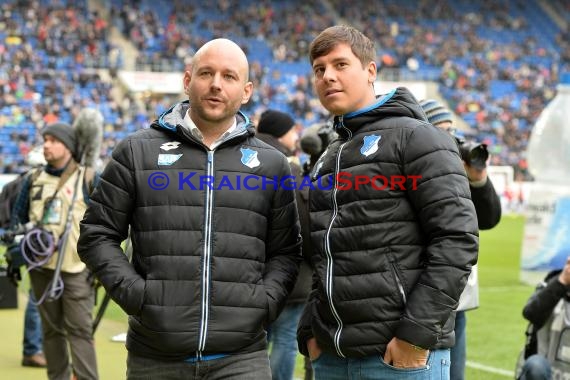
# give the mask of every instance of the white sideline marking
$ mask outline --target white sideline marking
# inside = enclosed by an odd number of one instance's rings
[[[471,361],[467,360],[469,361],[466,361],[466,366],[476,369],[496,374],[505,376],[506,377],[514,378],[514,371],[511,371],[493,367],[481,364],[476,362]]]

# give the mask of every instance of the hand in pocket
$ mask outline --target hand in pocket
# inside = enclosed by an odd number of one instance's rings
[[[318,344],[315,338],[310,338],[307,342],[307,348],[309,355],[310,361],[314,361],[318,359],[322,353],[322,351],[318,345]]]

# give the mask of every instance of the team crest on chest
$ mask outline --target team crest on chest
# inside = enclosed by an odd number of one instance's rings
[[[363,156],[367,157],[377,152],[378,150],[379,143],[381,139],[381,135],[376,135],[372,135],[364,136],[363,140],[363,144],[360,150],[360,152]]]
[[[241,158],[241,162],[246,166],[250,168],[254,168],[260,165],[260,162],[258,158],[258,152],[254,150],[247,148],[240,148],[240,151],[242,155]]]
[[[180,159],[183,155],[184,154],[159,154],[158,156],[158,160],[157,164],[160,166],[167,166],[171,165]]]

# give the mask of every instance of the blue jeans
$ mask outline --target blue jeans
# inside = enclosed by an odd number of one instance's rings
[[[262,350],[255,352],[242,354],[238,353],[231,354],[222,358],[190,363],[186,361],[167,361],[144,357],[128,352],[127,361],[127,380],[146,380],[150,379],[173,380],[250,380],[271,380],[268,356],[266,350]]]
[[[544,356],[537,354],[531,356],[525,361],[520,375],[518,380],[551,380],[551,368],[550,364]]]
[[[42,332],[40,315],[37,307],[35,304],[35,299],[32,291],[30,289],[27,305],[25,310],[23,348],[23,356],[30,356],[42,352]]]
[[[272,344],[271,354],[269,358],[273,380],[292,380],[296,361],[297,351],[297,326],[301,315],[304,308],[304,304],[291,304],[286,306],[277,319],[271,324],[270,329],[269,340]]]
[[[390,365],[386,364],[381,356],[370,356],[365,358],[355,359],[344,359],[337,356],[323,352],[312,364],[315,376],[315,380],[449,380],[450,353],[449,349],[441,349],[439,350],[430,351],[426,366],[418,368],[408,369],[396,368]]]
[[[455,326],[455,345],[451,349],[451,363],[450,374],[452,380],[464,380],[465,376],[466,356],[466,311],[459,311],[456,313]]]

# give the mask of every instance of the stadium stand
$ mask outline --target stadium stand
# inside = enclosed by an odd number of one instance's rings
[[[146,94],[142,99],[119,88],[115,76],[127,60],[122,49],[109,38],[111,28],[117,28],[125,41],[136,48],[135,70],[182,72],[195,50],[210,38],[225,36],[237,41],[249,55],[256,92],[246,109],[252,115],[269,108],[291,112],[307,126],[324,120],[327,116],[313,96],[310,69],[306,56],[309,43],[319,31],[334,23],[350,23],[362,29],[376,41],[381,78],[396,71],[398,77],[438,82],[441,96],[469,126],[468,135],[491,145],[494,165],[512,165],[518,179],[527,179],[525,151],[530,131],[545,104],[554,96],[559,72],[570,69],[570,9],[566,1],[443,1],[386,0],[375,2],[363,0],[291,0],[287,1],[219,0],[209,2],[176,0],[98,1],[111,11],[104,14],[98,11],[94,0],[3,1],[0,8],[0,139],[2,150],[1,166],[4,172],[23,171],[23,155],[38,138],[37,130],[52,120],[70,121],[82,106],[95,106],[104,114],[106,122],[103,150],[106,156],[118,141],[129,133],[145,126],[177,97]]]

